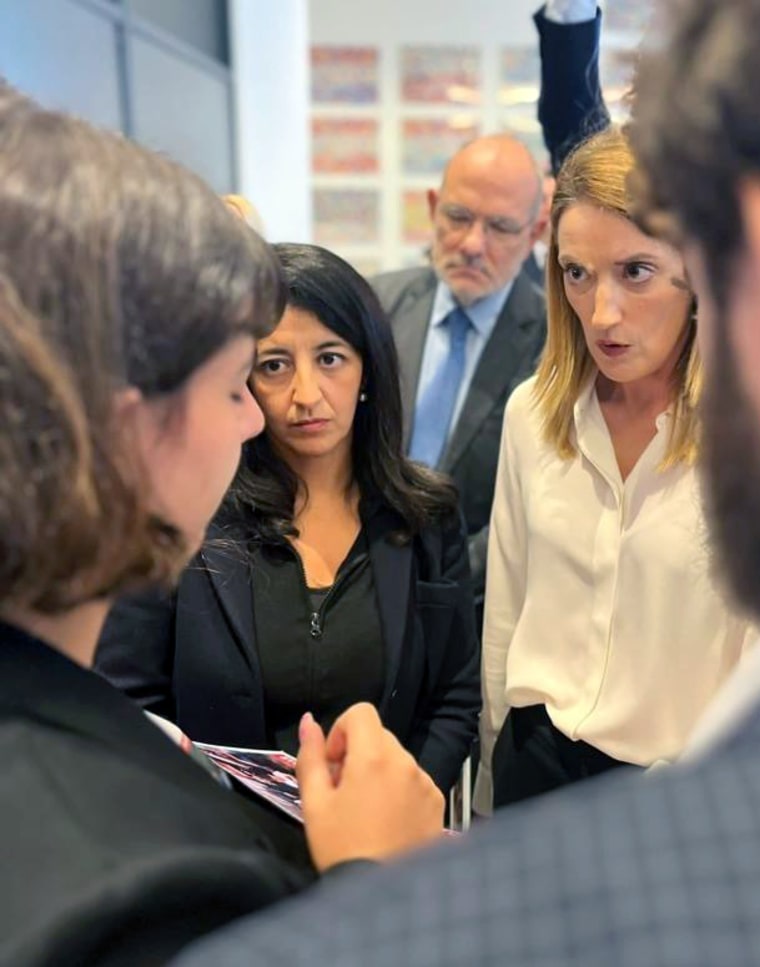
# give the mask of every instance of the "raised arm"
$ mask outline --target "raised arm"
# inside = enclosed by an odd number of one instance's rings
[[[609,125],[610,117],[604,102],[599,79],[599,65],[601,14],[594,0],[550,0],[533,16],[540,39],[541,75],[541,90],[538,107],[538,118],[542,126],[544,139],[551,158],[552,172],[556,174],[566,156],[585,138]]]

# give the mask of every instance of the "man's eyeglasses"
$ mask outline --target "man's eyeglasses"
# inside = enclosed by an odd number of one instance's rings
[[[452,232],[468,231],[477,220],[482,221],[484,232],[496,240],[507,241],[520,235],[534,224],[534,220],[530,219],[522,224],[508,217],[488,216],[479,216],[468,209],[461,206],[443,204],[439,206],[438,210],[446,230]]]

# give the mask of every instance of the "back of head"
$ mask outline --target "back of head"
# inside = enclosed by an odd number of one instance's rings
[[[0,415],[5,429],[0,440],[0,605],[54,612],[95,596],[111,594],[139,580],[168,578],[183,562],[182,538],[170,524],[152,517],[145,472],[131,460],[114,418],[114,394],[131,385],[148,398],[178,394],[191,374],[237,333],[267,331],[279,309],[279,274],[269,251],[202,182],[180,167],[114,134],[100,132],[81,121],[41,109],[5,89],[0,92]]]

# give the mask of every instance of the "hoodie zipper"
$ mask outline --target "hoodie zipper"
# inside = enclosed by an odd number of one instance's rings
[[[318,610],[313,610],[309,596],[309,589],[301,556],[294,550],[309,610],[309,633],[311,638],[316,641],[322,638],[324,631],[324,619],[326,607],[335,594],[357,567],[361,565],[363,559],[362,555],[357,556],[337,577],[335,581],[330,587],[320,605]]]

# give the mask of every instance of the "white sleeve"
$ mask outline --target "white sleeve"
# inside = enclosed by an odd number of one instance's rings
[[[483,702],[480,724],[480,762],[474,796],[474,807],[480,815],[491,815],[493,797],[491,767],[493,748],[508,710],[506,699],[506,668],[508,651],[525,597],[527,557],[527,532],[521,479],[525,468],[520,466],[520,452],[515,440],[515,430],[524,433],[525,407],[531,402],[523,396],[531,390],[523,385],[512,398],[505,414],[489,534],[481,674]]]
[[[596,19],[597,7],[597,0],[547,0],[543,11],[545,19],[560,24],[575,24]]]

